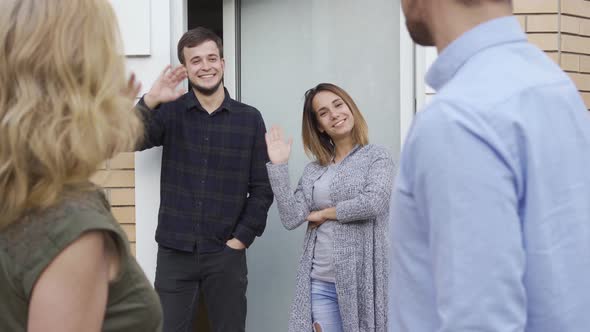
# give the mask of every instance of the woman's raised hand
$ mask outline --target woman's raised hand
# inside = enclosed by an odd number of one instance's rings
[[[292,138],[290,138],[286,141],[284,137],[283,129],[280,126],[274,125],[270,129],[270,131],[265,134],[266,141],[268,154],[270,161],[274,164],[282,164],[287,163],[290,155],[292,143]]]
[[[126,86],[123,91],[123,95],[127,97],[133,101],[135,101],[135,99],[139,93],[141,89],[141,83],[136,79],[136,75],[133,73],[131,73]]]

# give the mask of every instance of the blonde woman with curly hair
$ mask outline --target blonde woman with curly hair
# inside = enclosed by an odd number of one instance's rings
[[[161,325],[161,311],[156,294],[130,252],[125,234],[113,217],[102,191],[88,180],[99,164],[119,152],[132,149],[142,132],[140,119],[131,111],[133,97],[139,89],[132,78],[127,84],[115,14],[106,0],[61,1],[57,0],[1,0],[0,5],[0,300],[0,331],[158,331]]]

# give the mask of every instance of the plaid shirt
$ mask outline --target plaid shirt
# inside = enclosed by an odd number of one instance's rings
[[[156,241],[161,245],[183,251],[214,252],[223,249],[227,240],[234,237],[249,247],[256,236],[261,236],[266,225],[267,213],[273,199],[265,164],[268,160],[264,136],[266,129],[260,112],[254,108],[231,99],[226,89],[223,104],[211,114],[205,112],[192,90],[175,101],[163,104],[153,110],[148,109],[142,98],[136,106],[145,121],[146,132],[145,139],[138,150],[142,150],[157,146],[163,146],[161,173],[160,205],[156,235]]]

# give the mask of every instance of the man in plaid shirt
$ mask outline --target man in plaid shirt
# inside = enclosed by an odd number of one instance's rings
[[[145,122],[146,134],[139,151],[159,145],[163,147],[161,175],[161,198],[156,239],[159,245],[158,252],[155,287],[160,297],[164,313],[164,331],[188,331],[192,327],[199,291],[203,291],[213,331],[244,331],[246,316],[246,292],[247,282],[246,249],[264,230],[268,211],[273,199],[265,165],[268,160],[264,135],[266,131],[260,111],[232,99],[223,85],[224,63],[222,41],[216,34],[206,28],[195,28],[185,33],[178,43],[178,55],[181,65],[175,68],[167,67],[137,106]],[[184,94],[176,88],[188,76],[191,90]]]

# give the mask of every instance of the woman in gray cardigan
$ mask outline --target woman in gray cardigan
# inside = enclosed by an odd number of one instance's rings
[[[285,141],[281,127],[273,126],[266,136],[269,158],[271,162],[266,165],[282,222],[287,229],[291,230],[307,222],[303,252],[298,269],[296,291],[290,316],[289,331],[347,332],[386,331],[387,295],[387,220],[388,206],[394,175],[394,164],[390,154],[383,148],[368,144],[367,125],[351,97],[342,89],[332,84],[322,83],[306,92],[303,119],[303,141],[306,152],[315,157],[315,161],[307,165],[295,191],[290,186],[288,168],[292,140]]]

